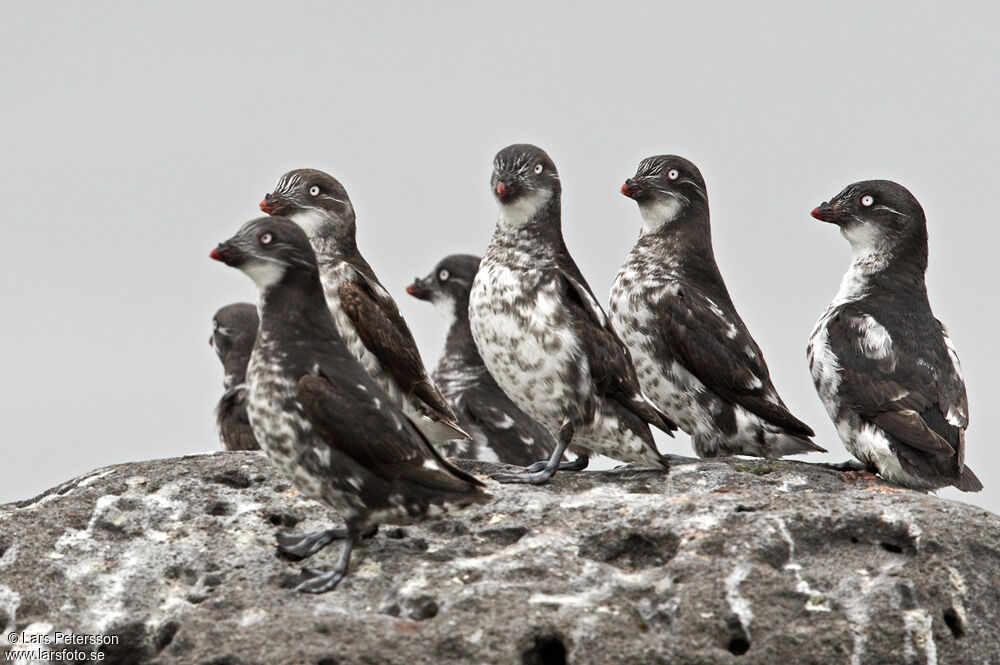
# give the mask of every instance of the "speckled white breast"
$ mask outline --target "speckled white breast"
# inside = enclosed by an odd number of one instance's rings
[[[891,449],[889,440],[881,429],[863,420],[856,411],[843,404],[839,391],[841,380],[841,366],[829,343],[829,324],[842,305],[852,299],[843,296],[844,288],[818,321],[810,337],[807,350],[811,374],[818,394],[836,428],[838,434],[846,449],[857,459],[878,469],[881,475],[891,481],[915,488],[935,489],[934,485],[914,476],[903,469],[896,455]]]
[[[699,397],[706,394],[705,385],[673,359],[663,340],[658,317],[647,296],[657,299],[664,290],[671,288],[663,279],[655,279],[649,275],[644,276],[637,265],[626,263],[613,281],[609,306],[609,316],[616,331],[630,352],[642,390],[655,405],[677,422],[681,429],[692,436],[713,431],[710,414],[699,402]]]
[[[565,418],[567,409],[580,402],[581,396],[589,394],[589,377],[585,359],[581,360],[579,343],[567,322],[567,315],[560,302],[557,282],[539,270],[512,269],[493,261],[484,260],[473,284],[470,299],[470,326],[481,356],[498,384],[516,405],[552,431],[557,431]]]
[[[289,479],[296,488],[306,496],[323,502],[346,516],[356,512],[349,496],[337,490],[327,474],[322,471],[331,467],[329,447],[317,438],[310,422],[305,418],[297,399],[297,387],[282,371],[280,361],[265,338],[258,345],[251,357],[247,379],[248,389],[247,412],[255,436],[275,467]]]
[[[692,444],[697,454],[703,457],[737,454],[776,456],[800,451],[801,445],[792,438],[786,437],[781,431],[740,406],[721,398],[673,358],[667,345],[655,306],[664,296],[676,294],[680,283],[660,264],[654,265],[633,255],[619,272],[613,284],[609,306],[609,313],[613,326],[630,351],[642,390],[651,401],[675,421],[681,429],[692,437]],[[717,418],[727,415],[735,420],[735,432],[721,433]]]
[[[810,336],[807,348],[807,354],[812,378],[818,394],[831,419],[836,421],[839,409],[838,389],[840,384],[840,365],[829,344],[829,334],[828,325],[835,312],[836,307],[830,306],[817,323]]]

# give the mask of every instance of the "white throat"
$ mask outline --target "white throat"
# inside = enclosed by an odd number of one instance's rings
[[[850,242],[852,251],[852,262],[842,279],[840,287],[834,299],[834,305],[853,302],[864,296],[869,288],[870,277],[887,266],[890,256],[874,231],[868,224],[860,223],[841,228],[842,235]]]
[[[856,223],[841,227],[841,234],[851,243],[853,264],[861,267],[870,272],[885,267],[889,259],[889,253],[881,237],[873,227],[866,223]]]
[[[500,222],[504,225],[510,227],[518,227],[524,224],[534,217],[539,210],[548,202],[553,194],[551,190],[537,190],[527,193],[511,203],[500,202],[499,209]]]
[[[260,292],[266,290],[278,283],[282,278],[285,272],[286,266],[279,262],[267,260],[254,260],[239,266],[239,269],[249,276],[257,286]]]
[[[321,210],[314,208],[303,208],[289,215],[290,219],[300,226],[309,238],[314,238],[322,227],[330,223],[330,219],[328,215]]]
[[[640,203],[639,208],[643,221],[643,234],[655,232],[678,217],[684,208],[683,202],[678,198],[671,196],[664,199],[659,199]]]
[[[450,298],[442,295],[438,295],[433,298],[432,303],[446,324],[446,328],[449,330],[456,320],[457,316],[456,307],[456,302]]]

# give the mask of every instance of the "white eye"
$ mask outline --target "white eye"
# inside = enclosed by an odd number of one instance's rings
[[[863,195],[860,201],[863,207],[869,207],[873,205],[874,200],[871,195]]]
[[[672,180],[676,180],[679,176],[679,171],[676,169],[670,169],[667,174],[668,179]]]
[[[447,281],[450,277],[450,273],[447,269],[443,269],[439,271],[438,276],[439,281],[443,282]]]
[[[259,238],[260,243],[264,245],[270,244],[273,239],[273,235],[269,232],[264,232]]]
[[[543,170],[543,165],[539,163],[534,168],[534,173],[537,174],[541,174]]]
[[[312,196],[318,196],[320,192],[320,188],[316,185],[312,185],[309,190],[309,194]]]

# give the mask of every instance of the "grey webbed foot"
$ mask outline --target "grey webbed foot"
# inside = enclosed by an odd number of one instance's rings
[[[537,485],[546,483],[559,469],[564,468],[562,464],[561,459],[573,436],[573,426],[567,423],[560,430],[557,445],[548,461],[537,463],[520,472],[512,474],[508,473],[494,474],[493,479],[501,483],[528,484]],[[589,463],[589,458],[582,456],[584,467]],[[580,462],[580,456],[575,460],[566,464],[576,464]],[[541,464],[541,468],[536,468]]]
[[[277,534],[277,550],[283,555],[297,559],[302,559],[313,555],[335,540],[342,540],[348,538],[348,530],[339,528],[333,528],[314,532],[297,533],[281,532]]]
[[[854,459],[850,459],[843,462],[835,463],[820,463],[817,465],[838,471],[845,472],[867,471],[874,474],[878,473],[877,469],[871,466]]]
[[[278,550],[280,554],[297,560],[307,558],[315,554],[335,540],[344,540],[349,538],[349,530],[340,528],[333,528],[319,531],[299,533],[279,532],[276,537]],[[372,537],[377,533],[378,525],[373,525],[360,536],[364,538]]]
[[[503,473],[493,475],[492,478],[500,483],[511,484],[531,484],[536,485],[546,483],[556,472],[558,465],[554,465],[550,468],[547,466],[541,470],[536,472],[525,472],[523,471],[511,474]]]
[[[563,471],[581,471],[587,468],[589,464],[589,456],[585,455],[580,455],[571,461],[561,461],[558,466],[558,470]],[[549,460],[543,460],[532,464],[516,473],[531,474],[537,473],[547,468]]]
[[[574,460],[561,462],[559,466],[559,470],[564,471],[581,471],[586,469],[589,465],[589,455],[578,455]]]
[[[295,588],[296,591],[304,593],[320,594],[334,589],[346,574],[346,570],[342,571],[338,569],[331,571],[325,571],[309,568],[302,571],[308,577]]]
[[[299,592],[315,594],[324,593],[334,589],[337,585],[347,574],[352,550],[356,539],[361,536],[357,532],[347,538],[336,567],[329,571],[308,568],[301,570],[307,577],[294,589]]]

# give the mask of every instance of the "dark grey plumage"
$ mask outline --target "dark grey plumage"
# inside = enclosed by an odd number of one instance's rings
[[[432,375],[433,380],[452,407],[462,428],[473,436],[471,441],[454,441],[436,446],[446,456],[525,465],[550,456],[555,446],[555,441],[545,429],[515,405],[500,388],[487,369],[475,346],[470,327],[468,313],[469,295],[481,258],[469,255],[452,255],[442,259],[425,278],[416,278],[406,289],[410,295],[433,304],[448,325],[444,351]]]
[[[395,302],[359,251],[356,240],[355,212],[345,189],[338,181],[324,172],[312,169],[300,169],[287,172],[259,205],[267,214],[279,214],[293,220],[306,232],[317,256],[325,297],[339,334],[363,367],[428,437],[432,442],[443,443],[456,438],[468,439],[468,434],[460,428],[450,407],[428,375],[412,335]]]
[[[809,366],[818,392],[846,448],[862,465],[891,481],[913,489],[930,490],[952,485],[963,491],[980,491],[983,484],[965,464],[965,431],[969,423],[968,402],[958,356],[942,323],[933,316],[925,282],[928,255],[926,221],[922,207],[907,189],[891,181],[873,180],[854,183],[813,211],[814,218],[837,225],[851,244],[853,259],[836,296],[813,330],[808,347]]]
[[[701,458],[736,454],[767,457],[826,451],[808,439],[814,431],[791,414],[774,388],[763,354],[738,314],[715,261],[712,243],[707,190],[701,173],[693,163],[676,155],[649,157],[640,163],[637,173],[622,186],[622,193],[637,201],[643,220],[641,235],[612,284],[609,312],[615,328],[630,350],[643,392],[689,434],[696,452]]]
[[[245,272],[257,283],[261,321],[248,372],[248,413],[256,437],[273,463],[303,494],[337,510],[346,522],[346,531],[328,530],[311,534],[280,534],[279,550],[297,556],[309,556],[337,536],[347,537],[337,568],[329,572],[309,571],[299,590],[317,593],[332,589],[346,573],[353,544],[371,526],[381,522],[409,523],[448,509],[488,501],[479,481],[444,460],[382,389],[363,369],[339,336],[324,298],[316,258],[304,231],[287,217],[267,217],[248,222],[234,237],[218,246],[211,256]]]
[[[519,144],[502,149],[495,158],[491,184],[501,212],[495,230],[472,287],[469,311],[471,330],[481,357],[498,384],[521,409],[558,436],[553,456],[535,472],[501,476],[504,482],[545,482],[557,470],[562,453],[570,443],[586,464],[587,455],[594,453],[649,466],[667,468],[667,461],[657,450],[648,425],[652,424],[668,432],[676,428],[669,418],[656,410],[641,393],[629,355],[565,246],[561,228],[561,187],[557,169],[547,154],[535,146]]]
[[[221,440],[227,450],[259,450],[260,446],[255,439],[246,411],[246,372],[256,336],[259,323],[256,306],[249,303],[236,303],[220,308],[213,317],[213,333],[209,343],[215,350],[224,368],[224,386],[226,390],[216,408],[217,423]]]

